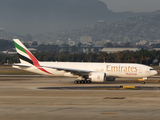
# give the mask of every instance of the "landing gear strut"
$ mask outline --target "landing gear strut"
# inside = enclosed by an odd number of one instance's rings
[[[91,83],[91,80],[75,80],[74,83],[77,84],[82,84]]]
[[[142,84],[145,84],[145,80],[147,80],[147,77],[146,77],[144,78],[143,79]]]

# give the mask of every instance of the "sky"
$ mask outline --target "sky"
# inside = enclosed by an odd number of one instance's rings
[[[156,11],[160,9],[160,0],[99,0],[105,2],[107,5],[108,9],[112,10],[114,12],[122,12],[126,11],[137,12],[151,12]]]

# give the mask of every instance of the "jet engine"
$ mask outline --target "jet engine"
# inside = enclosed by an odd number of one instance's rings
[[[106,81],[106,73],[102,72],[93,72],[89,75],[89,79],[90,78],[92,82],[102,82]]]
[[[115,78],[113,77],[107,77],[105,72],[93,72],[89,75],[89,79],[90,78],[92,82],[100,82],[111,81],[115,81]]]

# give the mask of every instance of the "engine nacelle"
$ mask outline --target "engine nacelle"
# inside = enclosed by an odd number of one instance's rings
[[[90,78],[92,82],[102,82],[106,81],[106,73],[102,72],[92,72],[89,77]]]
[[[106,77],[106,81],[115,81],[115,78],[111,77]]]

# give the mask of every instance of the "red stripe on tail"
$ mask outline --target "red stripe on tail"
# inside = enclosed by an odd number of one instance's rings
[[[25,50],[33,62],[34,66],[38,68],[40,70],[49,74],[52,74],[53,76],[53,74],[49,72],[40,66],[40,65],[38,61],[30,52],[25,49]]]

